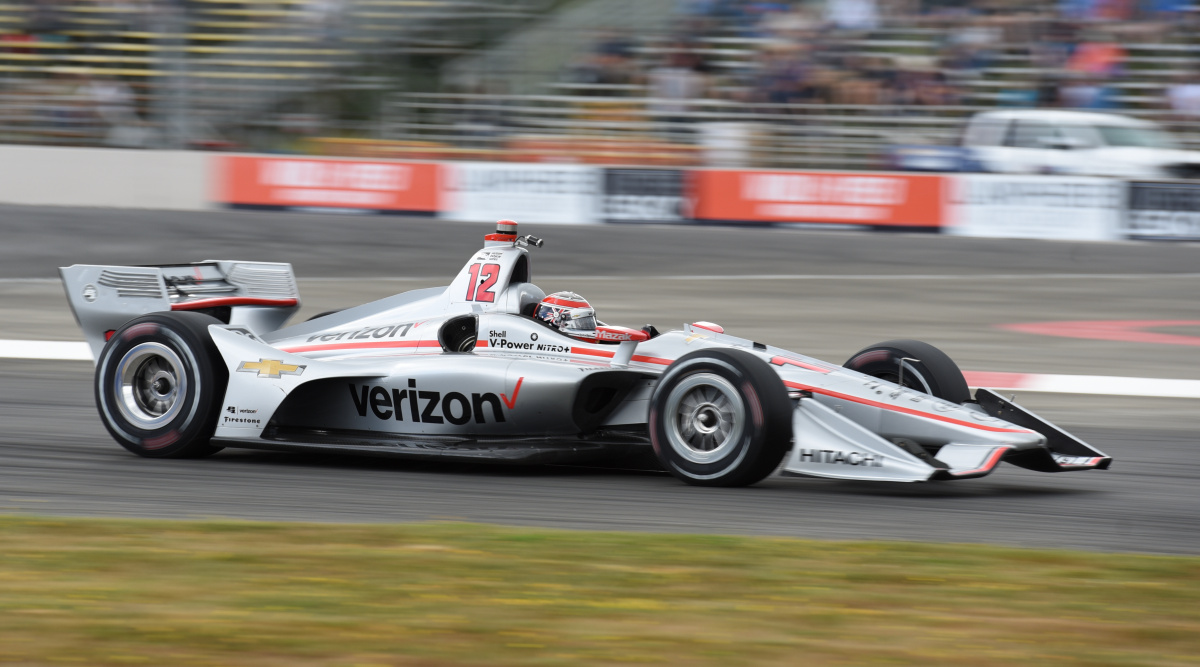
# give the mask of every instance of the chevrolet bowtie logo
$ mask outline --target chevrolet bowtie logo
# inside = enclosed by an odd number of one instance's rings
[[[258,362],[243,361],[236,370],[239,372],[257,372],[259,378],[279,378],[283,375],[301,375],[306,366],[286,364],[279,360],[260,359]]]

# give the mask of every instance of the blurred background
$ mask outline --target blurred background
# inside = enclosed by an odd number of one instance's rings
[[[632,165],[831,169],[911,167],[896,147],[958,145],[966,120],[979,111],[1000,108],[1048,108],[1114,111],[1159,122],[1181,146],[1200,146],[1200,73],[1197,69],[1199,9],[1186,0],[544,0],[11,0],[0,5],[0,141],[7,143],[219,150],[425,160],[542,161]]]

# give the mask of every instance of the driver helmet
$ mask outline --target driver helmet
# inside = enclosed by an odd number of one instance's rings
[[[594,338],[597,334],[597,323],[594,310],[581,295],[565,291],[548,295],[540,302],[535,311],[535,318],[545,322],[570,336]]]

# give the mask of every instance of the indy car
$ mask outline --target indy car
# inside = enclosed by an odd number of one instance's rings
[[[688,484],[722,486],[751,485],[774,473],[852,480],[914,482],[987,476],[1002,462],[1045,473],[1107,468],[1113,459],[995,391],[980,387],[972,394],[959,368],[945,353],[925,342],[895,339],[862,349],[839,365],[729,334],[719,325],[701,320],[667,332],[605,324],[583,297],[573,293],[546,294],[532,283],[532,252],[544,243],[502,220],[447,287],[414,290],[284,327],[301,303],[289,264],[231,261],[141,267],[76,265],[59,269],[72,309],[94,354],[94,396],[103,424],[117,443],[141,457],[159,458],[205,457],[227,447],[525,463],[602,461],[651,452],[664,469]]]

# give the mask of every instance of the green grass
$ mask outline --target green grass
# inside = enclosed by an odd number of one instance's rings
[[[1200,559],[1011,549],[986,546],[827,542],[778,539],[554,531],[462,524],[348,525],[60,519],[0,517],[0,664],[172,665],[727,664],[886,665],[1200,665]]]

